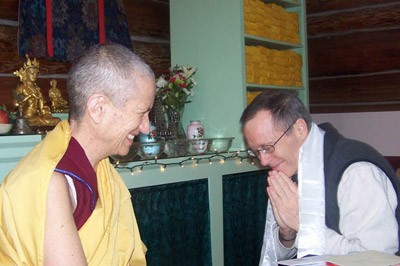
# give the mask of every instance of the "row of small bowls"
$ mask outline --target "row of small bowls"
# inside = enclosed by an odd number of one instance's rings
[[[234,137],[228,137],[224,138],[216,138],[200,139],[188,140],[182,139],[166,141],[146,142],[135,142],[131,147],[129,153],[125,156],[111,156],[111,159],[115,162],[126,162],[146,159],[179,157],[184,156],[199,155],[209,153],[219,153],[228,152],[232,144]]]

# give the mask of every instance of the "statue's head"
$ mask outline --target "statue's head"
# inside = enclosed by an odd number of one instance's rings
[[[25,61],[23,65],[19,70],[12,72],[15,76],[19,77],[21,82],[28,81],[32,82],[36,81],[37,75],[39,71],[39,61],[35,58],[32,60],[30,59],[28,54],[26,54],[26,63]]]
[[[51,88],[52,87],[54,88],[57,87],[57,80],[53,79],[50,81]]]

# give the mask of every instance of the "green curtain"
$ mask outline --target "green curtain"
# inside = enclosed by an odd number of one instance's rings
[[[224,219],[224,265],[229,266],[249,266],[258,265],[263,239],[267,203],[266,188],[266,170],[257,171],[223,176],[223,205],[224,211],[223,215]]]
[[[142,239],[148,249],[147,255],[146,255],[148,266],[163,266],[212,265],[211,258],[210,222],[209,213],[208,182],[207,178],[199,180],[147,187],[142,188],[130,189],[132,200]]]

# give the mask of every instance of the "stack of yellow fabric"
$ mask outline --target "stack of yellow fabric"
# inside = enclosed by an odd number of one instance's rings
[[[247,100],[246,102],[248,106],[252,101],[253,101],[255,97],[259,95],[262,92],[260,91],[249,91],[245,94],[247,94]]]
[[[299,29],[299,20],[298,13],[291,12],[287,12],[282,6],[272,3],[267,4],[260,0],[244,0],[244,25],[245,33],[252,35],[295,44],[300,44]]]
[[[249,83],[269,85],[301,87],[302,83],[301,75],[302,59],[301,55],[293,51],[289,50],[285,51],[270,49],[260,46],[246,46],[245,54],[246,62],[246,82]]]

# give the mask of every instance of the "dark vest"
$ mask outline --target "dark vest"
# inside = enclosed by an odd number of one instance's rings
[[[339,225],[339,209],[337,195],[338,186],[344,172],[351,164],[362,161],[369,162],[380,168],[389,178],[397,194],[398,203],[399,202],[400,196],[400,181],[397,177],[393,169],[386,159],[381,154],[368,144],[359,141],[346,138],[340,134],[338,132],[330,123],[325,123],[318,126],[325,131],[324,144],[324,163],[325,185],[325,210],[326,214],[325,218],[326,226],[340,234]],[[396,217],[399,225],[399,229],[397,233],[399,236],[399,250],[400,248],[400,208],[399,203],[396,209]],[[400,256],[400,250],[395,254]]]

